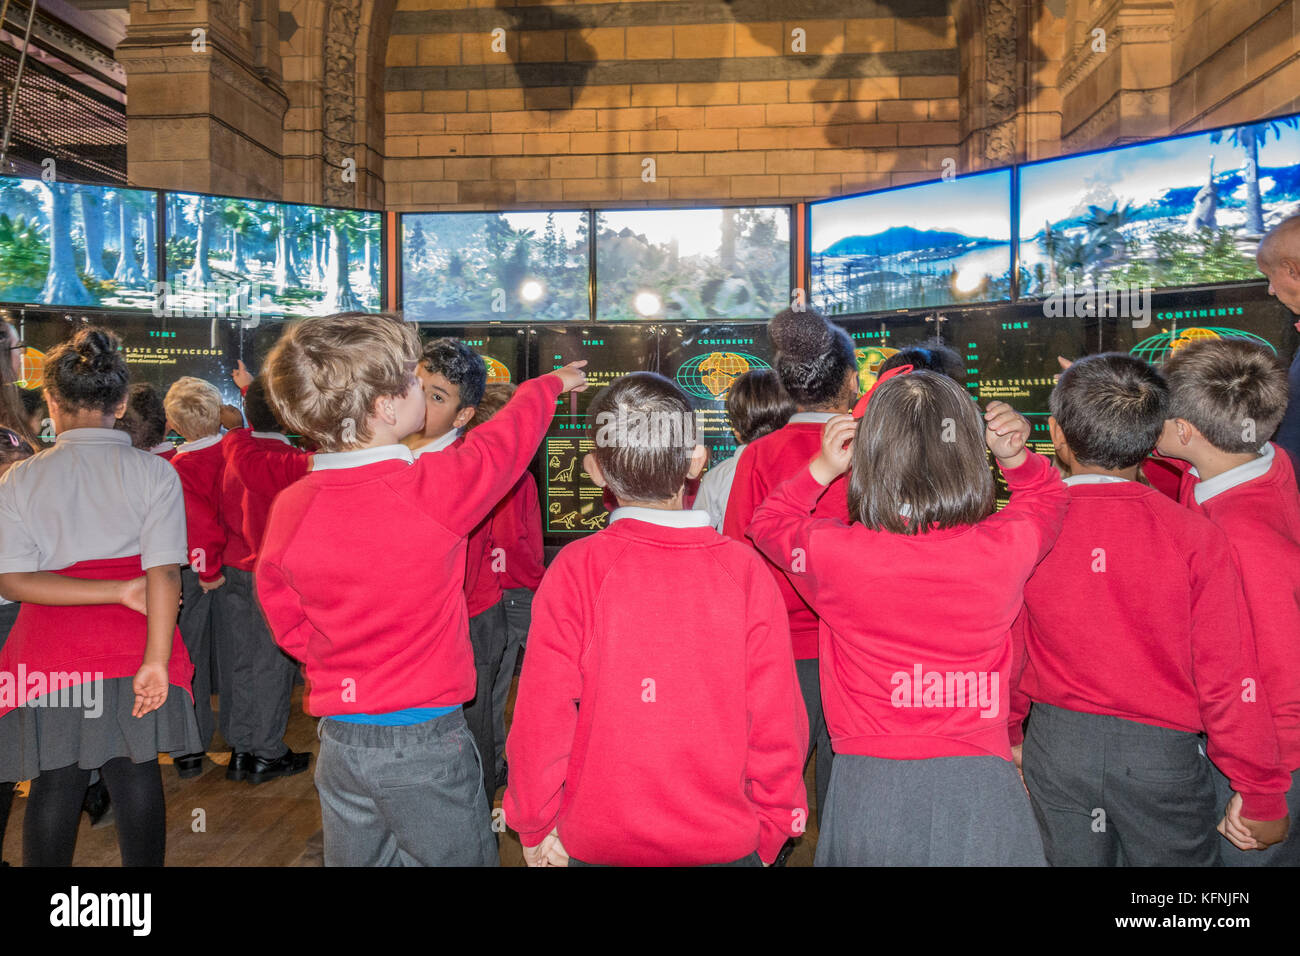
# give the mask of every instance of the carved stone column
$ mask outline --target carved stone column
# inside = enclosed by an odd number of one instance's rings
[[[282,124],[289,103],[282,89],[277,44],[269,41],[276,18],[276,0],[131,0],[131,24],[116,54],[128,77],[128,176],[134,185],[272,198],[282,194]]]

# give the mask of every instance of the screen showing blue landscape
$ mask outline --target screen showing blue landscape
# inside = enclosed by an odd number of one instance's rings
[[[696,209],[600,211],[596,214],[597,318],[601,320],[640,320],[766,319],[791,305],[790,212],[788,207],[728,207]]]
[[[416,321],[561,321],[590,319],[589,288],[588,216],[586,212],[493,212],[489,213],[423,213],[402,215],[402,304],[405,318]]]
[[[850,314],[1008,299],[1011,293],[1011,172],[1001,170],[812,204],[810,220],[811,296],[814,306],[827,314]]]
[[[1300,132],[1295,116],[1176,138],[1161,140],[1023,166],[1020,171],[1020,262],[1022,295],[1049,295],[1066,287],[1139,286],[1172,287],[1261,278],[1253,260],[1260,236],[1282,219],[1300,210]]]
[[[152,304],[157,262],[155,234],[156,194],[150,191],[0,177],[0,301],[43,304],[65,307],[103,307],[149,309]]]
[[[208,314],[228,311],[286,317],[320,316],[345,311],[376,311],[381,307],[382,265],[381,213],[169,192],[165,198],[169,312],[176,314]]]

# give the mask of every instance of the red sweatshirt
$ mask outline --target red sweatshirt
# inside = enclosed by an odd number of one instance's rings
[[[1013,647],[1010,631],[1023,603],[1023,584],[1057,537],[1069,501],[1065,486],[1046,458],[1030,452],[1022,467],[1003,471],[1012,495],[1006,508],[976,524],[912,536],[871,530],[810,514],[825,490],[807,468],[774,491],[757,511],[749,533],[766,556],[779,561],[822,620],[820,671],[824,710],[835,752],[898,759],[990,754],[1011,759],[1007,728]]]
[[[494,547],[491,532],[490,517],[477,524],[467,539],[466,566],[464,572],[464,590],[469,617],[474,617],[490,608],[501,600],[500,565],[493,553]],[[446,448],[457,448],[463,446],[466,437],[462,433]]]
[[[525,382],[496,417],[474,430],[461,447],[419,457],[414,463],[403,445],[344,454],[371,463],[345,468],[321,467],[335,456],[317,455],[312,472],[280,493],[272,507],[256,569],[257,594],[276,641],[288,654],[305,663],[308,688],[304,706],[310,714],[379,713],[414,707],[456,706],[474,698],[475,676],[463,590],[467,536],[509,490],[530,462],[552,417],[563,382],[550,374]]]
[[[1243,813],[1252,819],[1271,820],[1285,816],[1290,775],[1279,766],[1277,739],[1267,702],[1242,701],[1242,680],[1259,675],[1249,622],[1226,538],[1213,524],[1149,487],[1129,482],[1070,484],[1070,505],[1060,537],[1025,586],[1025,607],[1014,632],[1023,669],[1013,695],[1009,730],[1012,744],[1022,743],[1022,724],[1031,700],[1079,712],[1098,714],[1195,733],[1208,732],[1207,753],[1244,797]]]
[[[192,567],[202,581],[209,582],[221,577],[226,539],[225,527],[220,515],[224,460],[221,441],[197,449],[179,452],[170,460],[181,480],[185,502],[188,548]]]
[[[1225,531],[1243,588],[1252,626],[1262,688],[1274,715],[1283,767],[1291,772],[1300,769],[1300,497],[1290,457],[1275,444],[1273,462],[1266,473],[1213,495],[1198,505],[1192,493],[1200,482],[1189,474],[1187,503]]]
[[[491,514],[491,538],[496,547],[503,548],[505,555],[505,570],[499,575],[502,589],[526,588],[536,592],[545,571],[541,513],[536,483],[532,475],[526,472]]]
[[[635,517],[619,517],[598,533],[567,545],[549,568],[533,603],[532,622],[507,750],[510,778],[503,805],[507,820],[526,846],[536,846],[556,826],[567,853],[585,862],[615,865],[694,865],[738,860],[755,851],[771,863],[787,838],[801,833],[808,809],[802,774],[808,726],[793,662],[781,596],[753,550],[721,536],[711,526],[668,527]]]
[[[747,544],[746,533],[756,510],[772,490],[789,478],[803,471],[820,450],[823,422],[791,422],[780,429],[749,444],[738,461],[724,519],[723,533]],[[818,618],[783,571],[781,563],[768,560],[769,568],[781,591],[787,611],[795,660],[818,658]],[[834,481],[814,513],[847,523],[847,478],[842,476]]]
[[[224,558],[226,565],[252,572],[261,546],[272,502],[279,492],[307,474],[310,468],[310,455],[277,438],[255,436],[249,427],[229,431],[221,441],[226,464],[222,482],[222,501],[221,514],[227,537]]]

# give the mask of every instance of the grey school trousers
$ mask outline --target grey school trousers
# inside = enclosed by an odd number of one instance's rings
[[[179,614],[178,625],[182,639],[195,670],[192,685],[195,713],[199,735],[205,751],[211,747],[216,720],[210,700],[214,689],[213,659],[214,655],[213,642],[215,637],[214,604],[214,592],[204,592],[196,572],[186,566],[181,569],[182,606]],[[225,736],[225,719],[226,702],[223,696],[221,701],[222,731]]]
[[[1047,859],[1052,866],[1217,866],[1221,839],[1215,828],[1222,814],[1215,796],[1211,764],[1204,753],[1199,735],[1105,715],[1080,713],[1035,702],[1032,706],[1023,751],[1022,770],[1041,831]]]
[[[823,827],[832,771],[833,751],[823,711],[819,674],[819,659],[795,660],[797,677],[805,704],[809,730],[808,757],[816,748],[816,757],[814,770],[817,826]]]
[[[476,696],[464,705],[464,719],[475,742],[479,754],[483,756],[482,764],[483,780],[487,806],[491,808],[496,792],[497,769],[495,760],[496,746],[493,693],[494,682],[503,665],[507,641],[505,613],[502,600],[469,619],[469,628],[476,675]]]
[[[218,654],[219,692],[221,701],[222,731],[232,749],[268,759],[277,759],[289,750],[284,740],[291,709],[291,696],[297,664],[275,644],[256,597],[253,573],[228,566],[223,569],[226,583],[210,595],[216,599],[214,618]]]
[[[497,843],[484,793],[479,757],[460,707],[452,712],[420,724],[397,727],[350,723],[324,718],[319,723],[320,751],[315,770],[315,781],[321,803],[325,866],[499,866]]]
[[[498,780],[504,768],[504,751],[506,739],[505,714],[508,697],[519,653],[526,639],[531,620],[532,591],[526,588],[516,588],[503,590],[502,605],[505,617],[506,639],[504,654],[493,683],[492,693],[495,745],[495,766]]]

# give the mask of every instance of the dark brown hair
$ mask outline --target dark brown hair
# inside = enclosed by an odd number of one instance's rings
[[[488,421],[504,407],[517,389],[515,384],[508,382],[487,383],[484,389],[482,397],[476,406],[474,415],[466,426],[466,430],[471,429]]]
[[[1164,366],[1164,373],[1170,389],[1169,417],[1184,419],[1194,425],[1214,448],[1227,453],[1257,452],[1276,430],[1285,412],[1288,399],[1287,371],[1267,347],[1240,339],[1203,339],[1178,348]]]
[[[1143,462],[1155,447],[1164,426],[1169,402],[1168,388],[1155,369],[1142,360],[1125,353],[1105,353],[1076,360],[1060,377],[1050,397],[1050,410],[1071,451],[1081,464],[1116,470],[1130,468]]]
[[[21,348],[19,335],[15,327],[6,319],[0,321],[0,336],[4,341],[7,348],[0,357],[0,424],[15,432],[33,447],[38,447],[39,438],[32,431],[28,424],[29,414],[17,386],[17,380],[12,367],[12,356],[15,349]]]
[[[635,372],[617,379],[596,395],[589,409],[589,429],[595,444],[593,452],[611,491],[620,501],[660,501],[671,499],[682,487],[688,475],[691,452],[698,442],[693,409],[687,396],[676,384],[653,372]]]
[[[846,378],[851,370],[856,370],[855,352],[850,338],[842,328],[835,326],[814,310],[796,311],[787,309],[768,322],[768,335],[776,349],[775,366],[783,387],[797,405],[806,408],[823,408],[833,405],[844,396]]]
[[[133,448],[148,451],[159,445],[166,437],[166,413],[162,399],[150,383],[134,383],[129,387],[126,412],[117,422],[115,427],[131,435]]]
[[[940,373],[921,371],[895,376],[875,389],[856,433],[848,497],[851,518],[870,528],[904,535],[976,523],[994,512],[994,486],[986,453],[984,425],[975,402],[960,385]]]
[[[937,372],[945,375],[961,384],[965,384],[966,373],[964,363],[957,352],[936,339],[932,339],[913,346],[906,346],[882,362],[877,372],[878,377],[893,368],[904,365],[912,365],[915,371],[925,370]]]
[[[783,387],[776,372],[770,369],[755,369],[738,376],[731,384],[726,401],[726,409],[732,427],[736,432],[741,444],[747,444],[784,426],[795,411],[795,404]]]
[[[110,414],[125,397],[129,383],[129,373],[116,335],[104,328],[86,327],[77,332],[71,341],[62,342],[46,355],[43,384],[45,388],[66,411],[89,409]]]

